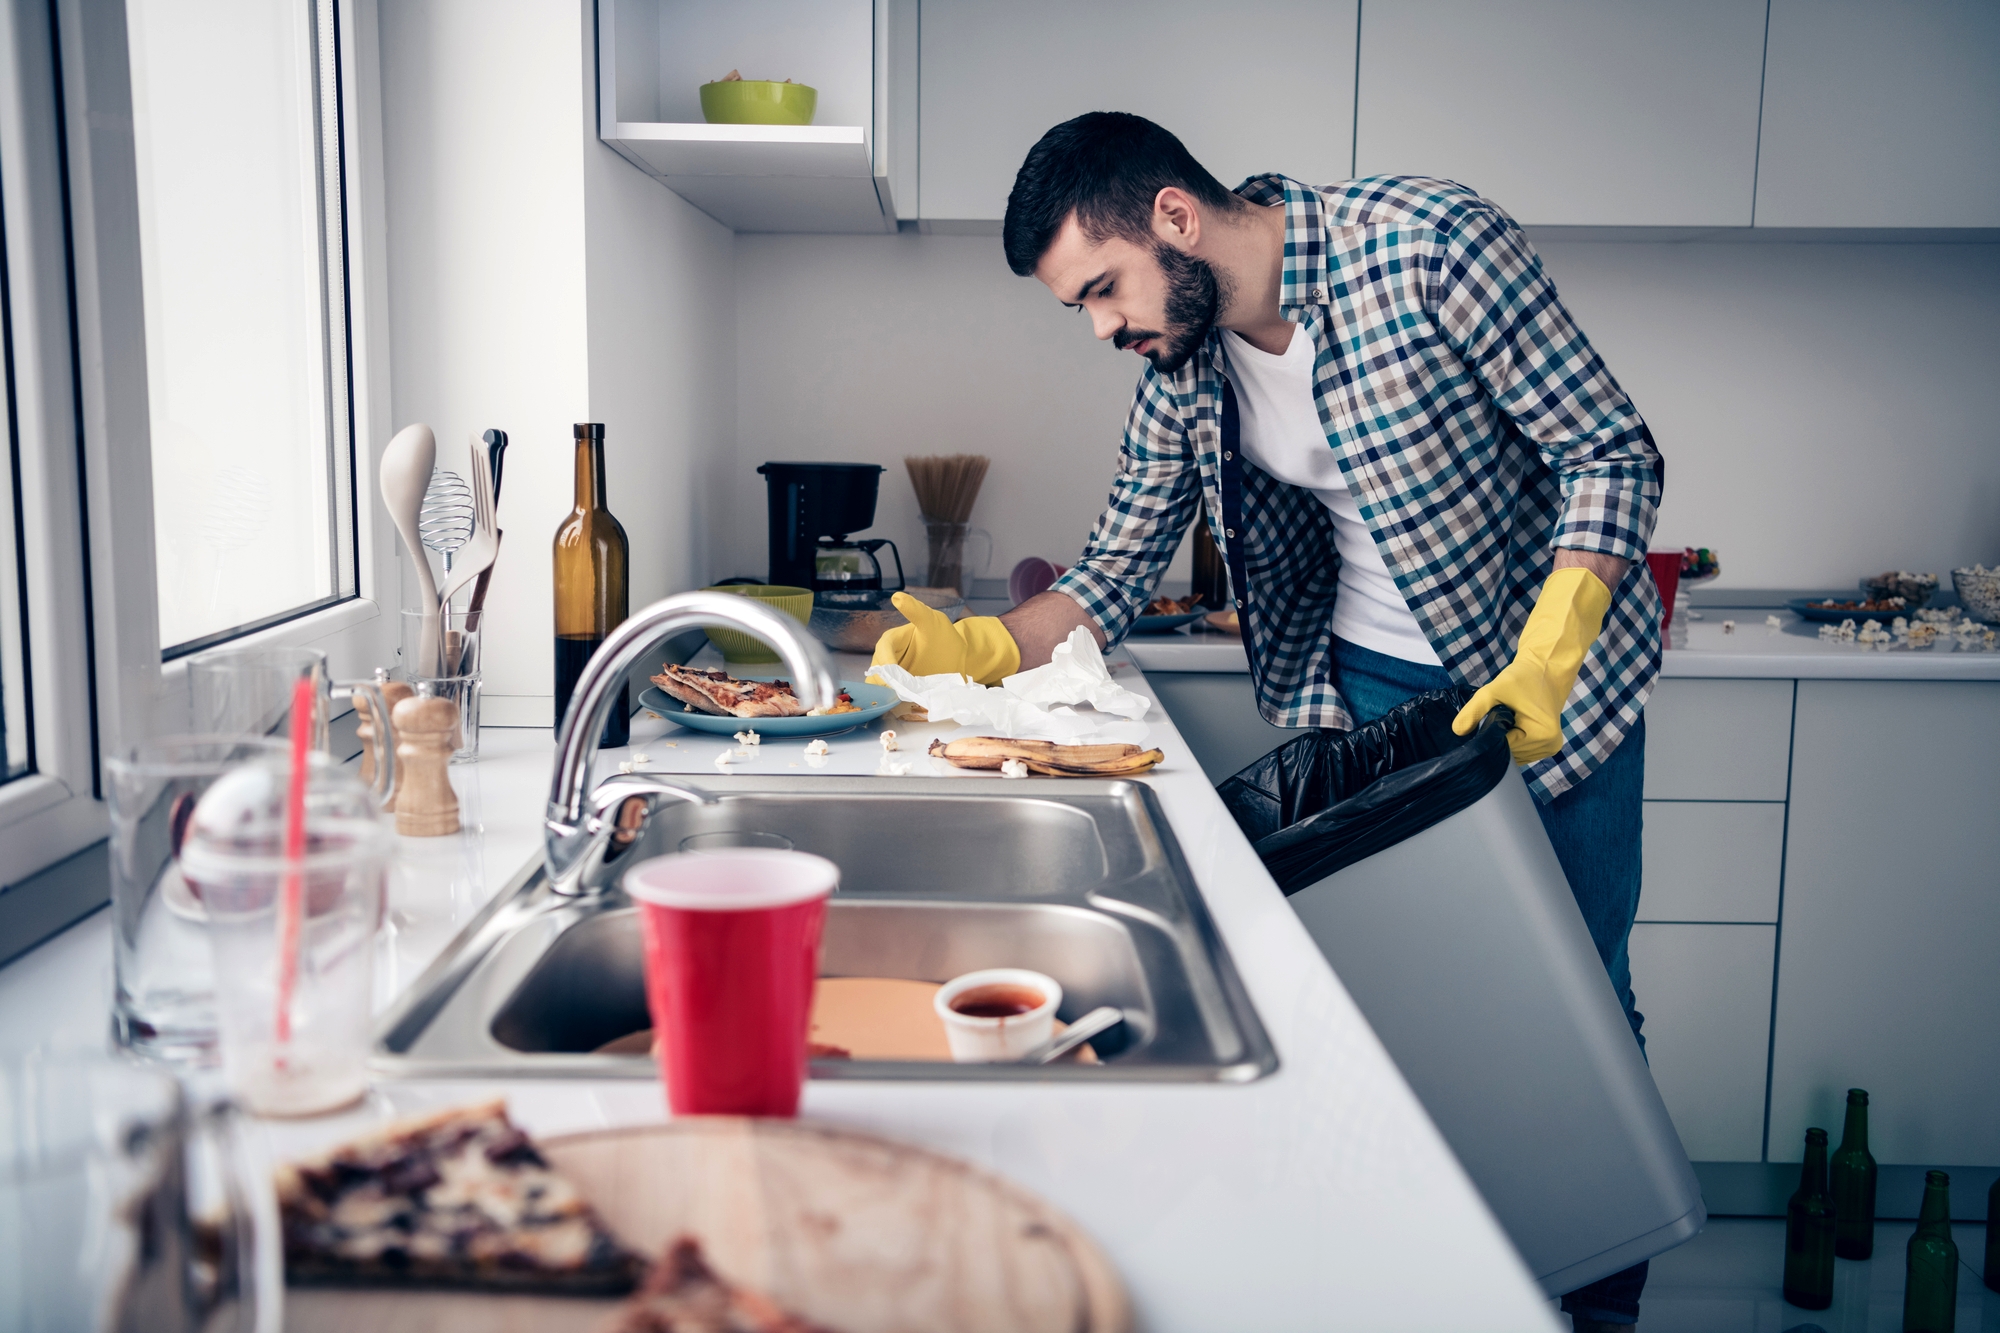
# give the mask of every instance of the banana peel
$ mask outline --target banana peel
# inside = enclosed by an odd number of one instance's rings
[[[1065,745],[1043,740],[1025,740],[982,736],[957,739],[948,743],[941,739],[932,740],[928,754],[964,768],[998,770],[1008,759],[1023,762],[1033,774],[1061,777],[1122,777],[1142,774],[1165,759],[1160,749],[1144,750],[1133,744]]]

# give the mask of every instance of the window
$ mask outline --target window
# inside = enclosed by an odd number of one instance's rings
[[[27,600],[26,537],[19,497],[21,472],[19,434],[15,416],[8,291],[4,262],[0,262],[0,392],[4,392],[4,453],[0,453],[0,785],[32,772],[34,756],[29,704],[31,681],[26,652],[26,616]],[[4,207],[0,207],[0,252],[4,252]],[[0,183],[4,183],[5,169],[0,165]]]
[[[351,418],[340,37],[335,0],[127,0],[150,406],[155,570],[162,655],[169,660],[357,596],[355,468]]]

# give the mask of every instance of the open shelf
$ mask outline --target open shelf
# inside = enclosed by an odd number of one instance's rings
[[[883,232],[895,230],[895,211],[877,188],[866,129],[860,126],[809,126],[713,125],[701,123],[619,122],[601,137],[614,151],[735,231]]]

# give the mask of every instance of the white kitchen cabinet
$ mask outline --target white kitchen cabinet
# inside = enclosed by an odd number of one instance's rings
[[[1315,184],[1339,180],[1351,173],[1356,0],[1243,0],[1225,7],[1199,0],[1158,0],[1144,5],[1093,0],[922,0],[919,215],[932,230],[991,231],[1001,218],[1015,174],[1034,143],[1055,124],[1092,110],[1128,111],[1167,127],[1227,187],[1257,172],[1280,172]]]
[[[1523,223],[1550,225],[1749,226],[1756,180],[1760,82],[1766,6],[1763,0],[1679,0],[1672,4],[1605,3],[1601,0],[1368,0],[1362,11],[1355,139],[1355,175],[1424,174],[1459,181],[1497,202]]]
[[[915,196],[916,0],[597,0],[599,135],[610,149],[737,232],[881,232],[897,229],[896,191]],[[815,120],[809,126],[711,125],[703,122],[698,88],[735,68],[747,79],[790,79],[816,88]]]
[[[1871,1149],[1882,1162],[1939,1165],[2000,1162],[2000,821],[1994,813],[2000,786],[2000,682],[1801,682],[1799,688],[1772,1061],[1770,1152],[1773,1161],[1798,1160],[1804,1130],[1811,1125],[1837,1127],[1846,1088],[1859,1085],[1871,1091]]]
[[[1778,919],[1784,841],[1785,805],[1774,802],[1647,801],[1644,808],[1643,886],[1637,919],[1647,922],[1776,923]]]
[[[1303,733],[1299,730],[1279,728],[1266,721],[1258,711],[1248,672],[1148,672],[1146,679],[1209,780],[1218,784],[1256,759]],[[1182,757],[1169,755],[1167,763],[1179,762]]]
[[[1647,705],[1645,797],[1650,800],[1784,801],[1789,772],[1793,683],[1787,680],[1703,679],[1659,679]]]
[[[1771,0],[1755,221],[1759,227],[2000,227],[2000,6],[1989,0],[1928,0],[1892,5],[1873,0]]]
[[[1759,925],[1642,923],[1633,928],[1629,949],[1636,1002],[1645,1019],[1646,1052],[1653,1076],[1691,1160],[1758,1162],[1762,1154],[1771,993],[1776,927]]]

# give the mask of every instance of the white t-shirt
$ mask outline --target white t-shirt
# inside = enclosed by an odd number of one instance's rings
[[[1223,334],[1238,400],[1241,450],[1246,457],[1277,479],[1311,491],[1331,512],[1341,565],[1331,631],[1342,639],[1399,659],[1432,665],[1442,665],[1399,590],[1350,491],[1321,422],[1313,390],[1314,349],[1311,338],[1296,327],[1287,351],[1278,357],[1262,351],[1229,330]]]

